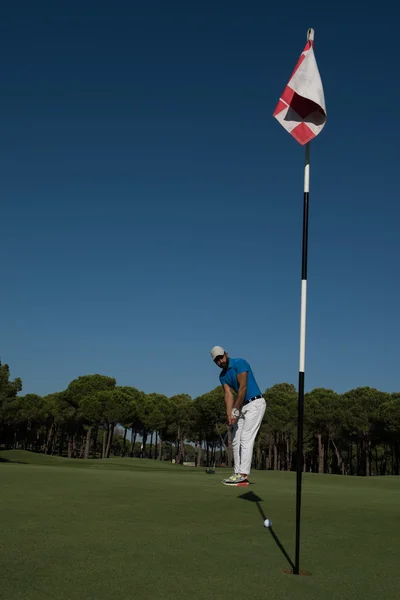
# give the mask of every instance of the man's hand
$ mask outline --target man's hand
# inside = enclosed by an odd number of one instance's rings
[[[233,426],[237,421],[239,417],[240,413],[238,409],[237,408],[233,408],[230,415],[228,417],[228,422],[230,426]]]

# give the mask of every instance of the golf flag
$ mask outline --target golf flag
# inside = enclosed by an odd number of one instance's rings
[[[310,142],[323,130],[327,117],[323,87],[314,53],[314,31],[311,27],[307,32],[307,42],[292,75],[281,96],[273,114],[278,121],[301,145],[305,145],[304,187],[303,200],[303,228],[301,274],[300,340],[298,402],[297,437],[296,514],[296,533],[294,574],[300,575],[300,535],[301,513],[302,475],[304,464],[303,441],[305,372],[306,307],[307,293],[308,224],[309,202],[310,166]]]
[[[309,38],[291,77],[280,98],[273,115],[284,128],[302,145],[306,144],[319,134],[325,125],[327,115],[323,88],[313,48],[314,40]]]

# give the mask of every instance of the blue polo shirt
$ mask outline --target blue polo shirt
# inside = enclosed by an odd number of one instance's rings
[[[239,390],[239,384],[237,379],[237,375],[244,372],[248,372],[247,381],[247,389],[244,402],[253,397],[261,394],[261,392],[256,381],[250,366],[247,361],[241,358],[229,358],[228,368],[223,370],[220,374],[219,378],[222,385],[227,384],[236,392]]]

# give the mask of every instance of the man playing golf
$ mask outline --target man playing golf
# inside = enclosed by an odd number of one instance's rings
[[[222,369],[219,379],[224,390],[228,424],[233,427],[232,443],[234,462],[234,475],[222,481],[225,485],[238,486],[249,486],[248,477],[251,470],[252,456],[254,443],[266,409],[266,402],[262,395],[249,364],[243,358],[230,358],[223,348],[219,346],[214,346],[211,351],[211,355],[215,364]],[[235,401],[232,390],[237,394]]]

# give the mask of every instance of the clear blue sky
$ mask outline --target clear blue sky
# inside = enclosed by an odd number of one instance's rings
[[[304,151],[271,115],[305,44],[307,27],[315,28],[315,50],[325,92],[329,120],[320,136],[311,143],[311,172],[306,372],[306,391],[321,385],[341,392],[364,384],[388,391],[400,390],[399,371],[400,244],[398,78],[398,7],[388,12],[381,3],[370,13],[364,5],[285,2],[271,9],[265,0],[251,1],[42,2],[8,3],[0,20],[2,281],[0,320],[0,359],[10,365],[12,377],[22,377],[25,393],[45,394],[63,389],[77,376],[95,372],[115,377],[118,383],[169,395],[184,392],[194,397],[218,386],[218,372],[208,353],[214,344],[224,345],[231,355],[248,359],[262,389],[283,381],[297,384],[298,373],[303,175]]]

